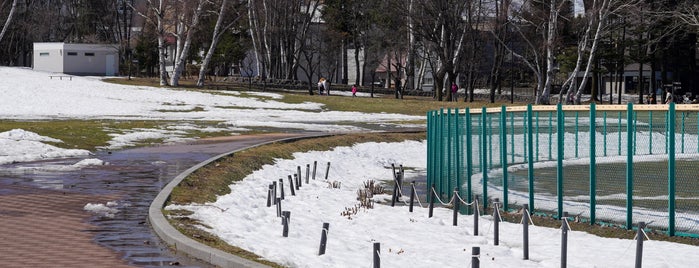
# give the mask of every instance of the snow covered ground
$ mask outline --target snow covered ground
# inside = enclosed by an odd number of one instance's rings
[[[210,227],[210,231],[229,242],[284,265],[294,267],[370,267],[372,262],[372,242],[381,242],[381,262],[384,267],[410,266],[417,267],[469,267],[471,246],[481,246],[481,267],[559,267],[560,231],[556,229],[531,227],[530,261],[522,260],[521,226],[505,223],[501,226],[501,243],[497,247],[492,244],[493,230],[489,215],[481,218],[480,236],[472,236],[472,216],[460,216],[458,226],[451,226],[451,210],[436,209],[434,218],[427,218],[427,209],[419,208],[409,214],[407,208],[378,205],[373,209],[360,209],[351,219],[340,215],[345,209],[356,205],[356,191],[366,180],[389,180],[391,176],[390,164],[404,164],[408,180],[423,175],[425,168],[426,151],[424,142],[411,141],[400,143],[368,143],[321,152],[297,153],[294,160],[281,160],[254,173],[241,182],[230,186],[234,191],[211,204],[194,204],[182,207],[194,211],[194,216]],[[350,123],[357,122],[388,124],[394,121],[417,120],[425,118],[407,115],[324,111],[322,105],[315,103],[290,104],[279,101],[280,94],[245,92],[212,93],[108,84],[91,77],[74,77],[72,81],[49,79],[48,74],[21,68],[0,67],[0,78],[4,84],[0,89],[0,119],[30,120],[35,119],[88,119],[169,120],[176,123],[162,129],[113,130],[111,148],[119,148],[141,138],[176,139],[189,130],[214,131],[226,130],[236,134],[258,126],[317,131],[344,131],[365,130]],[[46,167],[58,169],[107,164],[92,158],[89,151],[60,148],[61,141],[18,129],[0,133],[0,165],[65,157],[87,158],[67,167]],[[635,242],[630,240],[607,239],[572,231],[569,238],[568,267],[633,267]],[[266,207],[266,190],[269,183],[292,174],[297,165],[311,164],[314,160],[320,162],[317,178],[324,178],[324,162],[332,162],[328,180],[342,182],[341,188],[329,188],[327,182],[319,179],[303,185],[296,196],[287,196],[282,209],[292,211],[289,238],[282,238],[281,219],[277,217],[275,209]],[[650,240],[646,242],[644,260],[645,267],[688,267],[699,261],[696,247]],[[328,246],[325,256],[317,256],[321,227],[324,222],[330,223]],[[85,209],[102,211],[106,216],[113,212],[110,204],[89,204]],[[213,120],[225,122],[216,128],[199,126],[196,122]],[[384,201],[388,196],[376,196]]]
[[[452,226],[452,210],[437,207],[434,217],[428,219],[428,210],[417,206],[412,214],[406,206],[377,205],[372,209],[361,209],[349,218],[340,213],[358,204],[356,191],[368,180],[392,180],[391,164],[404,164],[407,181],[424,174],[426,166],[426,142],[407,141],[400,143],[367,143],[321,152],[296,153],[292,160],[279,160],[273,165],[266,166],[231,186],[231,194],[219,197],[215,203],[167,207],[167,209],[187,209],[195,212],[191,217],[201,220],[203,229],[216,234],[229,243],[261,255],[265,258],[289,267],[372,267],[372,246],[375,241],[381,243],[381,265],[385,267],[470,267],[471,247],[481,247],[480,267],[560,267],[561,230],[539,227],[530,227],[530,260],[523,260],[522,225],[501,222],[500,246],[493,246],[493,223],[490,216],[481,217],[478,236],[473,236],[473,216],[460,215],[457,226]],[[568,240],[568,267],[634,267],[636,242],[632,240],[601,238],[586,233],[571,231]],[[643,267],[689,267],[698,261],[697,247],[652,240],[644,242]],[[276,207],[266,207],[267,188],[270,183],[284,177],[285,197],[281,204],[282,210],[291,211],[289,237],[282,237],[281,218],[277,217]],[[295,196],[290,196],[286,177],[295,172],[297,166],[305,167],[317,160],[320,168],[316,179],[302,186]],[[318,256],[322,224],[329,223],[328,241],[325,255]],[[332,162],[328,181],[324,181],[326,162]],[[330,188],[328,182],[341,181],[341,189]],[[381,195],[373,198],[387,202],[391,196]]]

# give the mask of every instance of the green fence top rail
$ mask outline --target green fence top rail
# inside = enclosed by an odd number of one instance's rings
[[[669,111],[669,104],[633,104],[633,111]],[[626,111],[628,108],[628,104],[618,105],[604,105],[596,104],[595,107],[597,111]],[[675,104],[675,111],[690,111],[699,112],[699,104]],[[553,112],[557,111],[557,106],[553,105],[532,105],[532,111],[537,112]],[[562,111],[590,111],[589,105],[562,105]],[[527,106],[505,106],[506,112],[527,112]],[[502,113],[502,107],[485,108],[486,113]],[[471,109],[468,111],[472,114],[481,114],[483,109]],[[467,111],[464,109],[458,109],[458,114],[463,114]]]

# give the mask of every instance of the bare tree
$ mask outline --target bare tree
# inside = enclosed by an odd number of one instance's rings
[[[17,4],[17,0],[13,0],[8,16],[1,31],[0,32],[0,40],[1,42],[12,21],[16,8]]]
[[[155,27],[158,44],[159,81],[160,86],[167,86],[168,84],[167,78],[168,74],[166,68],[166,55],[167,51],[166,40],[166,34],[165,25],[167,24],[166,20],[166,14],[171,7],[167,0],[146,0],[146,10],[139,10],[131,4],[131,8],[137,11],[138,15],[144,18],[146,22],[154,26]]]
[[[221,0],[220,8],[218,13],[217,19],[212,36],[210,45],[202,62],[200,67],[199,74],[197,82],[197,86],[202,87],[204,83],[206,72],[208,68],[219,41],[225,32],[238,22],[242,15],[238,7],[233,10],[237,13],[232,15],[233,19],[229,21],[226,25],[223,25],[225,18],[229,17],[227,13],[228,9],[228,3],[232,0]]]
[[[189,55],[189,51],[191,47],[193,37],[197,29],[197,27],[205,11],[208,0],[192,0],[190,1],[181,1],[179,6],[178,4],[179,11],[176,15],[176,31],[173,33],[176,38],[176,46],[174,60],[173,73],[171,77],[171,86],[179,86],[179,80],[184,70],[186,60]]]

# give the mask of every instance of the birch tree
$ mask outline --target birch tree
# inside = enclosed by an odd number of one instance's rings
[[[131,9],[137,10],[138,15],[144,18],[146,22],[154,26],[156,33],[158,45],[159,85],[167,87],[168,83],[167,79],[168,75],[166,68],[166,58],[167,48],[165,38],[166,38],[165,23],[166,25],[165,19],[166,13],[171,8],[167,0],[146,0],[146,10],[138,10],[131,4]]]
[[[8,29],[9,28],[13,18],[16,8],[17,4],[17,0],[13,0],[11,6],[8,16],[5,22],[1,31],[0,32],[0,40],[1,42],[3,38]]]
[[[176,38],[176,46],[174,58],[173,73],[170,80],[172,86],[179,86],[179,80],[184,70],[187,57],[188,57],[194,35],[205,10],[208,0],[185,1],[179,1],[178,10],[179,11],[176,15],[176,31],[173,33]]]
[[[229,16],[227,12],[229,12],[229,8],[228,3],[234,0],[221,0],[220,6],[209,47],[201,64],[198,77],[197,84],[198,87],[204,86],[205,76],[214,53],[221,38],[226,32],[229,29],[238,22],[242,15],[238,7],[233,8],[235,13]],[[224,22],[227,17],[232,18],[224,26]]]

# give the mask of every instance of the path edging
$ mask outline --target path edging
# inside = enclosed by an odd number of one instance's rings
[[[190,256],[220,267],[230,267],[263,268],[269,266],[243,258],[227,252],[205,245],[184,235],[173,227],[166,219],[162,211],[173,189],[188,176],[195,171],[207,165],[212,162],[240,151],[260,146],[277,142],[285,142],[310,138],[315,138],[323,136],[328,136],[328,134],[320,135],[307,135],[303,136],[279,139],[258,144],[218,155],[208,159],[188,169],[177,176],[162,189],[150,205],[148,215],[148,220],[152,228],[155,232],[167,245],[171,246],[176,250]]]

